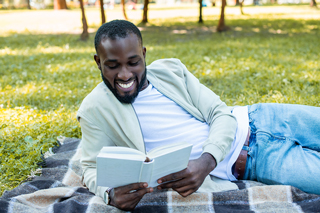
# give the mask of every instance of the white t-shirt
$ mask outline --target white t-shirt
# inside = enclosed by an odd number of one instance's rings
[[[236,161],[239,155],[247,137],[249,125],[248,110],[247,106],[242,106],[240,107],[235,107],[232,112],[232,114],[236,117],[238,125],[237,124],[237,129],[235,138],[232,144],[230,151],[225,157],[210,174],[219,178],[233,181],[237,180],[232,173],[232,167],[233,165]]]
[[[147,88],[140,92],[133,104],[132,104],[139,120],[147,152],[153,148],[171,143],[184,141],[193,144],[190,160],[199,158],[202,153],[202,145],[207,138],[209,133],[209,126],[207,123],[199,121],[184,109],[167,97],[162,94],[150,83]],[[231,167],[237,158],[246,139],[246,135],[244,137],[238,122],[238,130],[230,152],[223,161],[220,162],[216,168],[210,174],[219,177],[223,179],[236,180],[231,171]],[[236,118],[238,114],[243,114],[242,111],[238,113],[237,107],[233,112]],[[232,153],[238,154],[236,156],[232,155]],[[248,132],[248,126],[246,132]],[[242,143],[243,136],[244,138]]]

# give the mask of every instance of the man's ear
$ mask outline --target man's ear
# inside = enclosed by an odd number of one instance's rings
[[[144,58],[145,60],[146,54],[146,47],[143,47],[143,51],[142,49]]]
[[[96,53],[94,56],[94,59],[96,63],[98,66],[99,70],[101,70],[101,66],[100,59]]]

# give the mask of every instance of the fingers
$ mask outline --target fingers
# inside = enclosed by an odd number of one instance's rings
[[[174,181],[185,178],[186,176],[186,169],[182,170],[182,171],[170,174],[159,179],[158,180],[157,182],[159,183],[157,184],[161,184],[167,182]]]
[[[132,192],[132,191],[144,188],[147,188],[148,186],[148,184],[146,183],[135,183],[131,184],[115,188],[118,192],[123,194]]]
[[[195,192],[196,191],[190,190],[189,190],[182,192],[178,192],[181,196],[186,197]]]
[[[130,211],[128,210],[133,210],[135,207],[146,193],[150,193],[153,192],[153,188],[149,187],[148,189],[148,183],[133,183],[135,184],[131,184],[124,186],[115,188],[111,191],[110,195],[111,199],[110,204],[111,205],[123,210]]]
[[[182,180],[180,181],[176,181],[160,185],[157,188],[160,190],[166,188],[171,188],[177,192],[182,196],[185,197],[193,193],[198,190],[199,187],[195,181],[194,183],[192,182],[194,181],[188,182],[188,180]]]
[[[207,169],[203,164],[203,159],[201,158],[202,159],[193,160],[189,161],[188,166],[187,168],[179,172],[168,175],[163,177],[158,180],[159,185],[160,184],[157,188],[160,190],[166,188],[171,188],[176,191],[181,195],[183,196],[187,196],[198,190],[198,189],[202,184],[205,178],[208,173]],[[205,154],[203,158],[207,156]]]
[[[147,188],[142,188],[130,193],[129,195],[136,197],[140,197],[142,198],[145,194],[153,192],[153,188],[151,187]]]
[[[190,160],[188,164],[187,168],[179,172],[170,174],[161,178],[157,181],[159,185],[157,189],[171,188],[176,191],[183,196],[187,196],[198,190],[198,189],[202,184],[206,176],[213,170],[216,165],[215,159],[209,153],[205,153],[199,158],[194,160]]]
[[[181,180],[175,181],[168,183],[162,184],[157,187],[160,190],[166,188],[171,188],[176,191],[181,195],[183,196],[187,196],[191,194],[196,191],[199,187],[196,181],[191,179],[183,179]]]
[[[116,199],[118,198],[120,199],[115,201],[119,203],[123,203],[125,205],[133,205],[133,207],[135,207],[145,194],[150,192],[152,188],[143,188],[145,189],[140,189],[136,191],[126,194],[124,194],[121,198],[121,200],[118,196]]]
[[[169,188],[176,189],[183,187],[187,185],[188,185],[188,181],[184,179],[180,180],[167,183],[162,184],[157,187],[159,189]]]

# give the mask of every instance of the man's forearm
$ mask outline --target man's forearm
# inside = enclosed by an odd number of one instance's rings
[[[200,158],[201,159],[204,161],[207,169],[208,174],[207,172],[208,175],[217,165],[216,159],[209,153],[203,153]]]

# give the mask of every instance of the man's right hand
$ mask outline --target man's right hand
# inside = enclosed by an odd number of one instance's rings
[[[118,208],[122,210],[128,211],[133,210],[145,194],[153,192],[153,188],[152,187],[148,188],[148,184],[146,183],[135,183],[115,188],[111,190],[109,194],[110,198],[110,202],[109,204]]]

